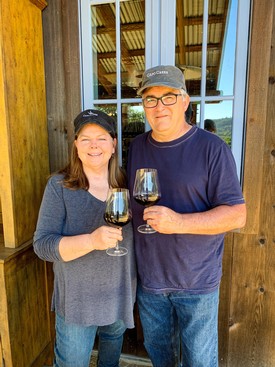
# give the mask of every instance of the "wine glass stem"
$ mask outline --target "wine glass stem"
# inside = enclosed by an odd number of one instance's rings
[[[119,247],[119,241],[117,241],[116,244],[115,248],[117,252],[118,251],[120,250]]]

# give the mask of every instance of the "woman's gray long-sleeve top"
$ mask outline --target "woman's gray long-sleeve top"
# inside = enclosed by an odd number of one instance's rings
[[[133,311],[136,292],[136,268],[134,254],[132,225],[128,224],[123,229],[123,240],[121,244],[128,249],[128,255],[117,257],[107,255],[105,251],[93,251],[77,259],[67,262],[62,261],[59,251],[59,243],[62,237],[90,233],[99,227],[106,224],[103,217],[106,203],[99,200],[83,189],[75,190],[64,188],[62,184],[63,175],[56,175],[49,178],[44,194],[39,214],[36,230],[34,236],[34,251],[43,260],[53,262],[54,276],[54,289],[52,301],[52,310],[64,317],[66,322],[82,325],[95,325],[99,326],[111,324],[118,320],[123,320],[127,328],[134,328]]]

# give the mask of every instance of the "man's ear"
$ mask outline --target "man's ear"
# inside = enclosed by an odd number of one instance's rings
[[[185,104],[185,112],[187,110],[190,102],[190,96],[188,95],[185,96],[185,102],[184,100]]]

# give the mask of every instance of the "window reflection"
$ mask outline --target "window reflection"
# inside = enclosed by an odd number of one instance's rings
[[[94,99],[114,99],[118,98],[118,90],[122,98],[135,98],[138,87],[141,80],[141,76],[144,70],[145,60],[145,0],[127,0],[119,3],[120,9],[120,28],[116,29],[116,7],[114,2],[97,5],[91,5],[92,37],[93,82]],[[120,51],[120,79],[118,79],[117,70],[117,52]],[[120,32],[120,45],[116,44],[117,35],[116,32]]]
[[[121,74],[122,88],[121,92],[122,98],[135,98],[138,87],[141,80],[141,74],[143,73],[145,65],[145,0],[130,0],[121,2],[120,9],[121,39]]]
[[[206,91],[206,96],[233,95],[234,66],[236,39],[237,0],[209,0],[208,5],[208,12],[206,70]],[[193,96],[197,96],[201,95],[202,64],[203,30],[203,0],[199,0],[193,3],[181,0],[177,0],[176,17],[177,17],[176,28],[176,48],[175,53],[176,65],[181,68],[185,76],[188,93]]]
[[[116,134],[118,130],[117,125],[117,105],[115,104],[101,104],[99,105],[95,105],[94,108],[104,112],[110,116],[115,120],[116,124]]]
[[[233,111],[233,105],[232,101],[221,101],[217,103],[207,103],[205,106],[205,115],[204,126],[205,124],[205,120],[212,120],[216,127],[216,134],[221,138],[231,147],[232,135]]]
[[[201,81],[202,48],[203,34],[203,1],[198,1],[195,6],[190,6],[191,2],[190,3],[181,0],[177,0],[176,5],[176,48],[175,63],[183,72],[185,77],[187,90],[190,95],[200,95]]]
[[[208,14],[208,19],[207,52],[207,67],[206,90],[206,95],[212,96],[213,95],[224,95],[224,84],[221,84],[221,75],[226,76],[227,80],[233,80],[234,74],[234,63],[235,55],[234,51],[235,49],[234,44],[236,41],[236,29],[228,29],[229,19],[232,20],[230,16],[232,13],[231,8],[238,2],[235,0],[231,1],[229,5],[229,0],[224,0],[217,2],[212,0],[209,1]],[[225,52],[230,45],[231,58],[225,57]],[[232,88],[229,94],[234,93]]]
[[[191,102],[191,115],[187,121],[188,122],[192,125],[196,125],[199,126],[200,124],[200,103],[198,102]],[[188,114],[188,111],[187,112]]]
[[[91,8],[92,34],[93,70],[94,74],[93,78],[94,98],[97,99],[116,98],[116,36],[115,13],[115,8],[114,4],[103,4],[99,5],[92,5]]]
[[[136,136],[144,132],[145,132],[145,118],[142,106],[140,104],[136,105],[132,104],[122,104],[122,164],[125,168],[127,164],[127,155],[130,143]]]

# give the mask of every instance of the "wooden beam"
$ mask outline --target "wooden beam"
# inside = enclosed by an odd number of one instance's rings
[[[30,0],[30,2],[37,6],[40,10],[42,10],[47,6],[47,2],[44,0]]]
[[[46,118],[46,103],[41,11],[28,0],[11,0],[1,3],[1,30],[0,35],[1,41],[0,72],[0,94],[1,116],[3,123],[0,133],[1,145],[0,161],[1,165],[0,188],[4,233],[4,242],[6,247],[17,247],[29,240],[33,237],[39,208],[48,170],[48,140]]]
[[[248,87],[248,102],[247,119],[245,149],[243,190],[245,199],[247,204],[248,214],[247,222],[244,229],[245,233],[258,233],[259,227],[260,206],[263,177],[263,154],[265,147],[265,124],[267,111],[269,70],[269,63],[272,41],[272,27],[274,2],[267,0],[255,0],[253,3],[253,12],[250,54],[249,76]],[[262,31],[264,29],[264,37]]]

